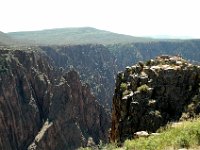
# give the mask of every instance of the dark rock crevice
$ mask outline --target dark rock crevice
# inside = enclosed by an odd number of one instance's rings
[[[61,71],[53,65],[52,59],[49,58],[46,54],[32,51],[23,51],[17,50],[7,52],[3,51],[0,54],[0,58],[5,56],[6,61],[9,66],[8,71],[0,73],[0,109],[0,130],[3,134],[0,135],[0,148],[7,150],[16,149],[55,149],[74,149],[82,146],[86,146],[88,138],[92,137],[97,144],[102,139],[105,143],[108,139],[108,135],[107,131],[110,123],[110,118],[109,114],[105,112],[105,110],[96,100],[93,94],[91,94],[90,89],[81,82],[78,73],[75,71]],[[99,118],[100,114],[103,114],[103,118]],[[102,121],[103,126],[99,125]]]

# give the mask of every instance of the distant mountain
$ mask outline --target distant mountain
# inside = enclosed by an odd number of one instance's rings
[[[15,32],[11,32],[7,34],[18,40],[32,40],[32,44],[45,45],[57,45],[76,44],[110,44],[123,43],[142,42],[155,41],[155,39],[138,37],[134,37],[132,36],[114,33],[107,31],[97,29],[89,27],[83,27],[79,28],[66,28],[52,29],[36,31]]]
[[[7,34],[0,31],[0,46],[8,45],[17,43],[17,41],[13,39],[8,35]]]
[[[3,46],[10,47],[19,47],[28,46],[32,44],[32,40],[24,39],[25,40],[17,39],[15,38],[10,35],[9,35],[6,33],[0,31],[0,46],[3,47],[1,46],[5,47]]]
[[[170,40],[180,39],[184,40],[191,39],[197,39],[189,36],[180,36],[166,35],[152,35],[154,36],[149,36],[150,38],[159,39],[172,39]]]

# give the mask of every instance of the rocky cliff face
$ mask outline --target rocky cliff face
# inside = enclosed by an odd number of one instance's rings
[[[101,140],[106,141],[108,136],[107,132],[109,125],[109,116],[101,105],[96,100],[87,84],[81,83],[78,73],[73,70],[66,72],[55,68],[52,60],[43,53],[31,50],[26,51],[17,50],[13,51],[0,50],[0,120],[0,149],[10,150],[13,149],[32,149],[73,149],[87,145],[88,139],[94,138],[93,139],[96,144]]]
[[[75,68],[79,72],[81,80],[86,83],[88,83],[91,88],[92,93],[96,96],[99,102],[105,106],[110,110],[112,104],[111,100],[114,92],[114,78],[117,71],[117,68],[114,55],[104,46],[102,45],[94,45],[88,44],[86,45],[62,46],[41,46],[40,48],[47,53],[48,56],[54,60],[56,66],[60,67],[63,69],[70,70],[70,68]]]
[[[116,81],[116,86],[115,93],[113,99],[112,121],[111,140],[119,142],[123,142],[124,140],[129,138],[133,138],[134,133],[138,131],[145,130],[150,132],[154,132],[160,127],[165,125],[169,122],[188,118],[193,117],[199,114],[200,110],[200,90],[199,86],[200,80],[200,66],[193,65],[178,56],[168,57],[170,56],[162,56],[157,58],[154,60],[149,60],[144,64],[141,62],[131,67],[126,67],[125,71],[118,74]]]
[[[179,55],[193,63],[200,62],[200,51],[199,53],[200,45],[200,41],[198,40],[179,40],[177,41],[168,41],[152,42],[136,43],[122,44],[110,45],[109,48],[113,53],[116,59],[116,65],[118,66],[119,70],[123,70],[126,66],[129,66],[138,62],[139,61],[146,61],[160,55]]]
[[[100,104],[104,105],[109,109],[111,105],[111,101],[114,91],[114,85],[115,73],[125,67],[125,65],[130,65],[141,60],[146,60],[160,54],[180,54],[188,59],[199,61],[199,50],[200,46],[199,41],[186,41],[184,42],[163,42],[141,43],[127,44],[123,45],[119,44],[107,46],[86,44],[88,45],[62,46],[48,46],[32,47],[32,49],[37,49],[41,52],[34,52],[30,49],[27,51],[1,51],[1,62],[0,69],[2,82],[0,82],[1,86],[1,99],[3,100],[2,109],[2,118],[9,118],[6,123],[2,128],[2,134],[6,136],[2,141],[3,145],[9,145],[10,149],[18,145],[19,149],[25,149],[28,147],[43,147],[48,146],[60,149],[64,143],[64,148],[70,145],[74,148],[80,145],[86,145],[87,139],[91,136],[95,142],[106,137],[105,131],[107,130],[109,121],[107,113]],[[185,117],[195,114],[189,113],[191,109],[198,109],[196,102],[190,103],[189,99],[187,110],[184,114]],[[118,85],[122,82],[130,82],[118,76]],[[87,119],[92,117],[101,119],[96,119],[86,124]],[[18,131],[18,126],[20,120],[24,125]],[[161,87],[166,84],[161,82],[160,87],[153,88],[164,90]],[[69,78],[70,73],[77,77],[75,78]],[[72,68],[80,73],[76,76]],[[71,128],[77,134],[71,134]],[[198,99],[198,94],[195,94],[194,99]],[[185,72],[184,81],[188,78]],[[17,123],[17,129],[12,125]],[[79,88],[72,88],[74,84]],[[11,116],[10,110],[12,114],[21,116]],[[146,84],[151,88],[150,82]],[[93,128],[90,131],[91,124],[93,124]],[[64,114],[66,114],[71,117],[67,118]],[[156,109],[162,109],[156,105]],[[117,137],[116,132],[112,136]],[[184,87],[186,91],[190,88]],[[20,117],[24,119],[15,120]],[[34,122],[29,126],[30,121]],[[61,142],[56,141],[57,137]],[[91,98],[87,102],[87,97]],[[70,111],[65,112],[65,108]],[[12,122],[10,118],[15,118]],[[188,99],[192,97],[189,94]],[[57,122],[56,126],[53,121]],[[15,103],[19,105],[17,108]],[[35,113],[35,117],[31,116]],[[69,137],[66,133],[70,133]],[[116,130],[119,129],[116,125]],[[124,128],[121,125],[119,128]],[[141,127],[136,130],[141,130]],[[21,133],[22,128],[24,133]],[[69,98],[71,101],[67,102]],[[15,104],[10,105],[11,102]],[[89,89],[91,86],[91,92]],[[70,118],[72,120],[66,120]],[[72,110],[75,105],[76,107]],[[19,110],[20,114],[17,113]],[[11,101],[11,99],[16,99]],[[126,130],[127,128],[122,129]]]
[[[176,41],[150,42],[139,43],[119,44],[104,45],[96,44],[75,45],[67,46],[40,46],[41,50],[46,52],[49,57],[54,61],[56,66],[61,67],[68,70],[72,67],[76,69],[79,72],[81,80],[86,83],[88,83],[91,88],[92,93],[96,96],[97,100],[107,108],[110,109],[112,105],[112,98],[114,91],[114,86],[115,76],[117,72],[122,70],[127,66],[137,63],[139,61],[145,61],[153,58],[159,55],[164,54],[171,55],[175,55],[179,54],[188,60],[196,61],[200,61],[200,55],[199,51],[200,47],[200,43],[199,40],[188,40],[184,41]]]

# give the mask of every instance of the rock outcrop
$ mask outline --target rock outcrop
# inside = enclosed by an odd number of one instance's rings
[[[100,140],[104,141],[108,141],[108,130],[110,121],[110,117],[103,107],[99,103],[91,92],[89,86],[81,82],[78,73],[73,69],[66,72],[55,67],[52,59],[51,59],[44,53],[28,49],[28,51],[14,50],[1,50],[0,51],[0,130],[0,149],[9,150],[19,149],[20,150],[47,149],[51,150],[60,149],[73,149],[87,145],[88,139],[92,139],[97,144]]]
[[[116,86],[115,93],[113,99],[112,119],[111,140],[113,141],[122,142],[126,139],[133,138],[135,132],[139,131],[143,131],[154,132],[160,127],[165,125],[169,122],[173,121],[177,121],[181,119],[186,119],[198,115],[200,111],[200,66],[193,65],[189,63],[185,60],[178,56],[163,56],[158,57],[154,60],[148,60],[145,64],[141,62],[131,67],[126,67],[125,71],[118,74],[116,81]]]

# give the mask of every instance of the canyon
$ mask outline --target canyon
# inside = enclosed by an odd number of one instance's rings
[[[108,135],[107,130],[110,123],[110,117],[104,108],[99,103],[91,93],[88,85],[81,82],[78,73],[73,69],[68,72],[62,72],[56,69],[51,62],[53,62],[44,54],[30,49],[27,52],[19,50],[10,51],[6,50],[0,50],[1,59],[0,66],[1,66],[0,73],[1,87],[0,91],[1,113],[1,124],[0,128],[1,132],[0,141],[0,148],[5,149],[74,149],[82,146],[86,146],[88,138],[92,138],[97,144],[100,139],[105,142],[108,140]]]
[[[131,66],[140,61],[145,61],[160,55],[179,55],[191,62],[198,65],[200,56],[200,40],[170,40],[158,41],[146,39],[117,43],[112,41],[112,37],[108,43],[105,41],[98,43],[86,43],[88,42],[79,43],[75,40],[75,45],[64,44],[63,41],[50,45],[47,43],[33,44],[31,40],[23,42],[10,34],[6,35],[4,40],[0,41],[0,67],[1,87],[0,91],[1,123],[0,148],[3,149],[61,149],[75,149],[87,146],[91,139],[97,145],[101,140],[104,144],[109,141],[109,130],[111,127],[111,112],[115,110],[115,103],[112,109],[112,99],[116,97],[115,85],[119,81],[117,73],[122,70],[127,66]],[[111,139],[120,139],[124,140],[128,136],[121,137],[116,133],[112,133],[117,129],[112,129]],[[125,133],[129,131],[119,131]],[[162,123],[158,125],[162,125],[167,122]],[[155,126],[155,130],[159,126]]]

